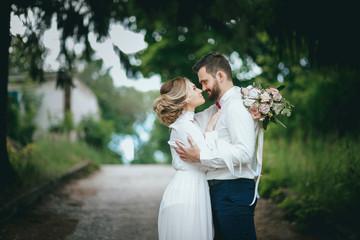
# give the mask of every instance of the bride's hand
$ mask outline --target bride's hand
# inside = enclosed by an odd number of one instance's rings
[[[218,120],[222,112],[221,108],[216,114],[214,114],[208,123],[205,129],[205,132],[209,132],[214,130]]]

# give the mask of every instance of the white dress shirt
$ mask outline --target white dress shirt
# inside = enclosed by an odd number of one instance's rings
[[[251,115],[243,105],[241,89],[235,86],[227,91],[222,97],[219,102],[221,106],[222,113],[213,132],[208,132],[204,133],[207,139],[204,144],[209,144],[206,150],[200,148],[200,158],[201,164],[212,168],[207,171],[207,180],[216,179],[220,180],[241,178],[254,179],[260,175],[261,165],[262,141],[261,144],[261,152],[256,157],[256,146],[259,129],[259,122],[252,119]],[[205,132],[205,128],[210,119],[218,110],[217,105],[212,105],[211,107],[195,115],[195,123]],[[257,189],[258,181],[257,181],[255,194],[257,195]],[[260,159],[260,166],[257,160]]]

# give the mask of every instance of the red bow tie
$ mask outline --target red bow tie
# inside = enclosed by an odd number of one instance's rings
[[[220,110],[221,108],[221,106],[218,100],[215,104]]]

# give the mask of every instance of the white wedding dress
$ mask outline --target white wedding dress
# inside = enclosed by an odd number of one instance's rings
[[[158,221],[158,231],[160,240],[211,240],[214,236],[209,189],[205,173],[208,168],[204,167],[199,163],[190,163],[182,161],[173,147],[177,147],[175,141],[179,141],[188,146],[187,136],[191,136],[198,147],[202,150],[210,145],[205,142],[204,135],[201,130],[197,126],[193,124],[194,112],[184,112],[174,123],[169,126],[171,130],[169,145],[171,146],[172,164],[176,171],[175,175],[168,185],[165,191],[160,205]]]

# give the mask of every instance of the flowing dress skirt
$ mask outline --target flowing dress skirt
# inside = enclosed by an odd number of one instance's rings
[[[214,234],[212,220],[211,206],[209,192],[209,187],[206,179],[205,172],[191,169],[187,170],[178,170],[166,189],[163,196],[159,211],[158,226],[159,240],[212,240]]]

